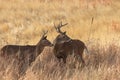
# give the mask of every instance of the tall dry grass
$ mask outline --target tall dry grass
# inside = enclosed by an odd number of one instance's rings
[[[21,62],[22,66],[18,65],[19,61],[14,58],[13,57],[8,59],[4,60],[4,58],[0,57],[0,80],[119,80],[120,78],[120,58],[119,60],[120,54],[119,55],[120,51],[119,47],[120,45],[119,39],[120,39],[119,33],[120,35],[120,17],[119,19],[120,13],[120,1],[118,0],[113,0],[115,1],[109,0],[4,0],[0,0],[0,48],[7,44],[18,44],[25,45],[36,44],[38,40],[39,41],[41,34],[42,30],[49,30],[48,37],[48,39],[52,42],[56,36],[57,34],[53,26],[54,23],[57,24],[61,21],[63,21],[63,23],[68,22],[69,24],[61,30],[67,31],[67,34],[72,38],[76,38],[81,40],[84,41],[88,48],[90,52],[90,54],[84,56],[85,62],[86,62],[86,66],[84,67],[80,67],[82,66],[77,63],[75,63],[75,61],[74,57],[69,57],[66,65],[58,62],[54,57],[51,48],[46,48],[42,54],[38,56],[36,60],[33,62],[31,66],[28,65],[28,61]],[[91,20],[93,16],[94,17],[94,21],[91,25]],[[18,74],[21,73],[22,71],[22,74]]]
[[[104,50],[103,46],[96,45],[92,46],[91,47],[90,51],[91,55],[86,60],[86,66],[82,67],[80,67],[80,65],[76,63],[75,65],[74,61],[74,57],[70,57],[70,58],[66,65],[64,64],[59,64],[56,60],[55,62],[54,58],[49,56],[41,62],[40,60],[39,62],[40,57],[40,55],[33,64],[27,71],[25,77],[24,75],[24,80],[34,79],[39,80],[43,79],[44,80],[62,80],[119,80],[120,78],[119,73],[120,75],[119,59],[120,55],[119,54],[119,48],[116,48],[116,46],[109,46],[106,50],[106,47]],[[47,60],[47,59],[51,58],[51,60]],[[97,46],[98,47],[96,50],[96,47],[95,46]],[[76,65],[76,67],[73,66]],[[113,48],[115,49],[110,49]]]
[[[1,80],[52,80],[73,80],[119,80],[120,78],[119,73],[120,75],[120,58],[119,60],[120,54],[120,50],[118,46],[117,45],[109,44],[109,47],[108,44],[106,48],[106,46],[102,46],[98,43],[99,44],[91,45],[89,49],[90,54],[84,57],[86,65],[83,67],[82,68],[81,64],[75,62],[75,58],[73,56],[69,56],[67,59],[67,63],[65,64],[61,63],[63,62],[58,62],[56,58],[54,56],[52,50],[52,48],[46,47],[45,49],[36,59],[32,64],[33,65],[29,66],[28,67],[27,62],[24,65],[23,63],[24,67],[20,69],[22,70],[18,70],[19,66],[16,61],[15,59],[11,58],[9,63],[5,64],[6,63],[2,57],[0,61],[4,64],[4,67],[1,64]],[[25,71],[22,75],[18,74],[19,71],[23,71],[24,69]],[[3,63],[4,61],[5,63]],[[2,68],[6,68],[4,69]]]

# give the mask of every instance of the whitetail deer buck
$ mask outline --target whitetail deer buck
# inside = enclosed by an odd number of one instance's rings
[[[54,54],[59,60],[62,59],[63,59],[64,63],[66,63],[66,59],[68,55],[74,54],[76,58],[77,56],[81,62],[82,60],[83,65],[84,63],[84,61],[82,55],[83,57],[83,52],[85,48],[88,53],[88,50],[84,43],[84,42],[81,41],[76,39],[72,39],[66,35],[66,32],[63,32],[59,29],[62,27],[68,24],[66,23],[67,24],[62,24],[62,21],[56,28],[55,24],[54,26],[56,30],[59,34],[55,39],[53,43],[54,47],[53,50]]]
[[[2,48],[1,49],[1,56],[6,58],[7,56],[7,58],[11,56],[14,57],[16,57],[18,52],[19,54],[19,56],[18,56],[21,61],[22,60],[23,60],[29,56],[29,63],[33,62],[38,55],[43,51],[44,47],[48,46],[52,46],[51,42],[48,40],[47,41],[47,36],[44,35],[46,35],[48,31],[47,32],[43,31],[43,34],[39,42],[35,45],[24,45],[26,46],[22,45],[7,45]]]

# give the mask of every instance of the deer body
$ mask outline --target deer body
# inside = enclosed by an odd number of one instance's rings
[[[54,47],[54,51],[53,49],[54,54],[59,60],[62,59],[63,59],[64,63],[66,63],[66,59],[68,55],[72,54],[72,51],[73,47],[69,42],[65,42],[63,43],[56,43]]]
[[[28,57],[32,60],[30,60],[31,62],[30,63],[35,60],[36,57],[43,51],[44,47],[48,46],[52,46],[51,42],[45,38],[47,38],[48,37],[44,35],[47,33],[44,33],[39,42],[35,45],[24,45],[26,46],[22,45],[8,45],[4,46],[1,50],[1,56],[4,57],[8,57],[12,56],[16,57],[18,54],[16,53],[19,53],[19,57],[23,59],[24,57],[24,60],[27,56],[28,55],[30,56]]]
[[[68,55],[70,55],[74,53],[75,56],[80,58],[80,59],[82,62],[83,64],[84,62],[82,55],[83,57],[83,52],[85,48],[87,51],[88,51],[84,43],[84,42],[81,41],[76,39],[72,39],[66,35],[66,32],[63,32],[59,29],[63,26],[67,24],[62,25],[62,23],[60,24],[56,27],[55,27],[57,32],[60,34],[56,37],[56,38],[53,43],[54,47],[53,51],[55,56],[60,60],[61,59],[63,59],[64,63],[66,63],[66,59]]]
[[[8,55],[7,56],[17,53],[18,51],[22,51],[20,52],[23,53],[25,52],[23,51],[34,52],[36,47],[35,45],[28,45],[24,46],[20,45],[7,45],[5,46],[1,49],[3,57],[4,55]]]

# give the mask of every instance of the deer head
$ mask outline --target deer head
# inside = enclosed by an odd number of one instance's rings
[[[40,40],[37,45],[39,46],[40,45],[44,47],[45,46],[51,46],[52,45],[50,41],[48,40],[46,34],[49,32],[47,31],[43,31],[42,34],[42,36]]]
[[[69,23],[62,24],[62,22],[60,22],[56,27],[54,23],[54,26],[56,30],[59,34],[55,39],[53,42],[53,44],[60,43],[66,41],[70,39],[66,34],[66,31],[64,32],[61,31],[61,28]]]

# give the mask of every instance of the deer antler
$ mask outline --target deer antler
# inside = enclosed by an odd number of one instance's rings
[[[63,34],[61,33],[65,33],[61,31],[60,28],[68,24],[69,23],[62,24],[62,20],[58,25],[57,28],[54,23],[54,26],[57,32]]]

